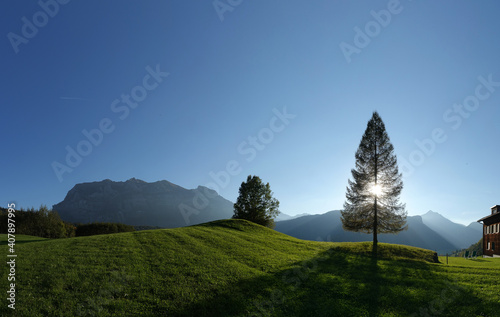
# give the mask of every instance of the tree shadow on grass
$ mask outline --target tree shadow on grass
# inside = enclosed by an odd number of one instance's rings
[[[29,243],[36,242],[46,241],[49,239],[41,238],[40,239],[26,240],[17,240],[15,241],[15,245],[17,245]],[[0,246],[1,246],[9,244],[8,240],[0,240]]]
[[[471,258],[473,259],[468,259],[469,261],[478,262],[488,262],[490,261],[480,258]]]
[[[358,316],[378,316],[386,314],[396,316],[460,316],[483,315],[485,307],[490,306],[491,312],[500,309],[499,302],[485,303],[471,291],[455,283],[439,272],[439,268],[435,265],[419,261],[405,260],[387,260],[364,255],[357,255],[340,249],[331,249],[306,261],[294,263],[290,269],[262,275],[251,279],[241,280],[207,299],[186,305],[175,312],[180,316]]]

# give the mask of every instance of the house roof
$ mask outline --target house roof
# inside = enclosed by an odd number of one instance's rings
[[[477,222],[481,222],[490,223],[500,221],[500,213],[495,213],[484,217],[478,220],[477,221]]]

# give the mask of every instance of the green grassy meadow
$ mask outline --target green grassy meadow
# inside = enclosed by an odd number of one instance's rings
[[[498,316],[500,311],[500,287],[497,280],[500,275],[500,259],[484,259],[468,260],[451,257],[447,266],[444,258],[440,258],[441,263],[432,263],[433,252],[417,248],[387,244],[379,244],[379,258],[371,258],[371,243],[336,243],[299,240],[243,220],[225,220],[185,228],[156,230],[52,240],[25,236],[16,236],[16,310],[10,310],[5,295],[0,307],[0,316]],[[8,289],[8,266],[4,263],[0,276],[0,288],[4,294]],[[0,235],[0,254],[7,255],[6,235]]]

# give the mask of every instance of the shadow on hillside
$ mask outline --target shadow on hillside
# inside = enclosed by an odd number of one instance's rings
[[[317,257],[303,262],[294,263],[291,269],[265,275],[236,283],[222,293],[214,294],[210,300],[195,303],[184,308],[179,315],[186,316],[303,316],[378,316],[382,314],[390,314],[400,316],[418,316],[439,315],[468,316],[481,313],[480,308],[492,304],[495,309],[500,308],[498,302],[484,303],[470,291],[449,280],[438,272],[440,269],[424,262],[405,260],[378,260],[369,256],[352,254],[342,250],[330,249]]]
[[[489,262],[488,260],[481,258],[476,258],[474,259],[468,259],[469,261],[478,262]]]
[[[30,243],[35,242],[47,241],[47,239],[39,238],[41,239],[25,240],[17,240],[15,241],[15,245]],[[9,242],[6,240],[2,240],[4,239],[0,240],[0,246],[5,245],[7,245]]]

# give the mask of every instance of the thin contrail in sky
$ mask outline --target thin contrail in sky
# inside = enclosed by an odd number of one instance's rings
[[[60,99],[63,100],[77,100],[88,101],[92,101],[94,100],[84,98],[74,97],[69,97],[61,96]]]

